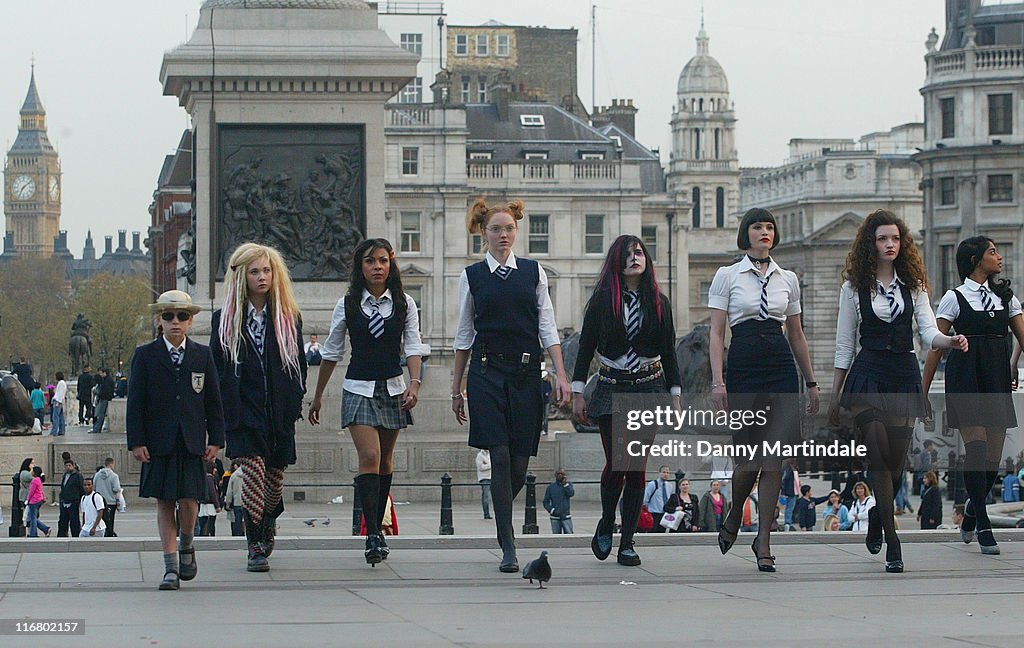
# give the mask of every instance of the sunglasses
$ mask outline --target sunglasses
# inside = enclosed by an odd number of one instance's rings
[[[192,318],[192,314],[186,311],[180,311],[176,312],[170,311],[161,313],[161,319],[164,321],[169,322],[173,321],[176,316],[178,321],[183,322],[188,321]]]

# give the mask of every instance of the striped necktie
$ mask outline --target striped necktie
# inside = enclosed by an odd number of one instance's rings
[[[369,320],[369,333],[375,338],[380,338],[384,331],[385,326],[383,318],[380,312],[380,302],[371,298],[369,300],[372,311]]]
[[[994,304],[989,296],[989,290],[985,285],[978,287],[981,294],[982,305],[985,312],[991,312],[995,310]]]
[[[896,281],[894,280],[890,286],[888,292],[886,289],[881,283],[878,283],[878,290],[887,298],[889,306],[891,319],[890,322],[894,321],[898,317],[902,310],[896,301],[895,297],[897,289]]]
[[[761,288],[758,318],[756,319],[763,321],[769,319],[768,300],[767,290],[771,275],[763,277],[758,276],[758,279],[761,284]]]
[[[264,352],[265,319],[260,318],[256,318],[255,313],[251,313],[249,318],[248,327],[258,354],[262,356]]]
[[[182,358],[182,351],[176,348],[172,348],[170,351],[170,356],[172,364],[176,367],[180,367]]]
[[[629,371],[634,372],[638,371],[640,367],[640,361],[638,355],[634,349],[633,344],[639,336],[640,327],[641,323],[640,318],[640,301],[638,292],[626,290],[623,294],[623,299],[627,308],[626,313],[626,334],[630,345],[626,353],[626,366]]]
[[[509,266],[500,265],[494,272],[497,274],[500,279],[505,280],[509,277],[513,269]]]

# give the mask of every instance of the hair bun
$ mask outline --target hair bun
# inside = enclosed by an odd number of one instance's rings
[[[470,234],[478,234],[482,233],[483,227],[489,208],[484,197],[479,197],[473,203],[468,210],[467,221],[467,228]]]
[[[517,199],[509,202],[506,208],[508,212],[516,221],[521,220],[524,216],[523,212],[524,208],[524,201]]]

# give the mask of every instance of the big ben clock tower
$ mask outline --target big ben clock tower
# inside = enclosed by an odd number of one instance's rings
[[[4,172],[4,210],[6,218],[6,230],[14,233],[15,250],[22,256],[48,257],[52,255],[54,238],[59,234],[61,209],[61,174],[59,157],[48,139],[45,120],[45,112],[37,90],[33,68],[28,92],[20,112],[20,125],[15,143],[8,152]]]

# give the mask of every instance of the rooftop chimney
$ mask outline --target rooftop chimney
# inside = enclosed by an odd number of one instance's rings
[[[87,233],[87,237],[83,251],[82,260],[95,260],[95,250],[91,233],[91,229]]]
[[[104,256],[112,255],[113,251],[112,243],[113,239],[112,235],[107,235],[104,237],[105,241],[105,249]]]
[[[119,254],[128,253],[128,249],[126,244],[126,240],[127,234],[126,230],[120,229],[122,230],[118,230],[118,247],[116,251]]]
[[[142,254],[142,251],[140,247],[140,231],[132,231],[132,238],[133,246],[131,252],[133,254]]]

